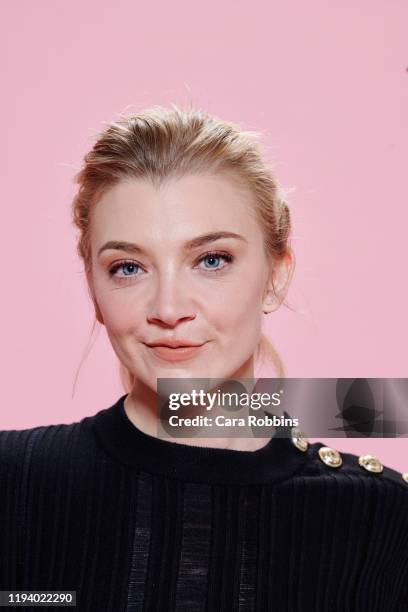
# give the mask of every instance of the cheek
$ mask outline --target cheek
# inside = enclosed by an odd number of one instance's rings
[[[239,329],[240,333],[245,330],[252,334],[260,328],[262,320],[262,292],[263,286],[258,277],[252,280],[238,285],[234,284],[225,288],[221,293],[217,292],[208,292],[206,299],[206,308],[211,321],[219,324],[220,328],[227,329]]]
[[[118,290],[115,295],[115,291],[109,293],[99,297],[98,302],[104,321],[106,329],[112,334],[117,335],[123,335],[139,327],[143,320],[145,320],[145,309],[141,306],[140,301],[130,300],[128,296]]]

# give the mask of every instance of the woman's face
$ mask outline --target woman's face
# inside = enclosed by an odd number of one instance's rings
[[[218,175],[190,175],[178,180],[172,180],[158,190],[144,180],[123,181],[104,194],[92,211],[91,228],[92,272],[88,278],[96,304],[97,317],[105,326],[114,350],[120,360],[138,379],[155,392],[157,378],[253,378],[253,356],[260,337],[263,310],[275,310],[270,281],[270,263],[265,258],[262,234],[254,215],[248,195],[227,177]],[[188,354],[174,348],[162,349],[149,347],[153,343],[165,343],[171,341],[201,345]]]

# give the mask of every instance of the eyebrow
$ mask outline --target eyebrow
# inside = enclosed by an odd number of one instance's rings
[[[221,231],[217,232],[214,232],[201,235],[188,241],[184,244],[183,249],[186,251],[192,250],[196,248],[215,241],[226,238],[234,238],[247,243],[246,238],[239,234],[227,231]],[[145,252],[143,248],[134,243],[123,241],[117,241],[113,240],[105,243],[98,251],[98,258],[102,252],[109,249],[114,250],[120,250],[132,253],[144,254]]]

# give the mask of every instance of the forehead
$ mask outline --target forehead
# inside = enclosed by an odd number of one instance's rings
[[[182,242],[202,233],[214,231],[231,231],[242,234],[250,241],[259,239],[260,231],[255,215],[251,193],[227,175],[189,175],[184,177],[168,181],[159,188],[155,187],[147,180],[130,180],[122,181],[106,192],[95,206],[91,216],[91,237],[95,247],[107,240],[137,240],[168,242]]]

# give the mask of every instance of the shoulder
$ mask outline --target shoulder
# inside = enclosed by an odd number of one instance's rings
[[[379,456],[364,453],[360,455],[339,451],[334,445],[329,447],[320,442],[310,443],[306,440],[307,444],[306,457],[303,470],[299,475],[303,478],[309,478],[313,481],[320,482],[331,480],[344,487],[359,487],[363,489],[375,488],[385,491],[398,493],[408,505],[408,459],[406,472],[401,472],[385,465]]]
[[[23,429],[0,430],[0,476],[11,478],[13,473],[20,473],[29,469],[33,472],[37,466],[60,464],[76,456],[86,454],[86,449],[92,447],[92,435],[90,429],[90,423],[93,417],[85,417],[77,422],[44,425]]]
[[[405,560],[408,547],[408,482],[404,474],[383,464],[379,456],[341,452],[333,446],[329,447],[320,442],[308,443],[306,438],[307,449],[297,451],[303,453],[304,460],[300,469],[289,479],[281,483],[275,502],[284,508],[286,512],[296,512],[297,519],[308,522],[310,529],[318,530],[323,527],[335,534],[341,534],[345,542],[351,537],[355,541],[362,537],[368,542],[374,537],[379,541],[399,541],[400,553]]]
[[[279,492],[273,496],[275,513],[280,519],[279,528],[290,537],[296,538],[307,555],[311,570],[323,566],[337,568],[344,577],[344,567],[348,570],[351,592],[356,594],[368,585],[371,577],[375,575],[373,584],[387,592],[395,591],[395,597],[402,600],[408,580],[408,481],[405,473],[391,468],[383,463],[380,456],[348,453],[338,450],[334,444],[341,441],[333,438],[333,445],[327,446],[320,442],[311,443],[303,436],[297,447],[295,438],[293,452],[298,452],[303,459],[301,468],[290,478],[280,484]]]

